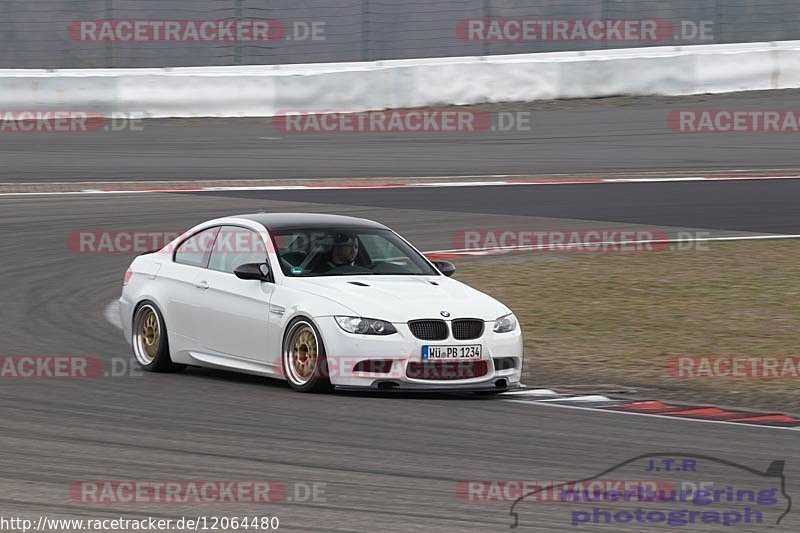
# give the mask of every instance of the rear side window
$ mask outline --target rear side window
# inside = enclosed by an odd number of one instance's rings
[[[235,269],[241,265],[255,263],[261,264],[267,262],[267,247],[260,234],[252,230],[240,227],[230,226],[223,226],[218,235],[210,259],[208,269],[229,273],[234,273]]]
[[[206,268],[208,264],[211,252],[220,227],[213,227],[197,233],[180,244],[175,253],[174,259],[176,263],[192,266]]]

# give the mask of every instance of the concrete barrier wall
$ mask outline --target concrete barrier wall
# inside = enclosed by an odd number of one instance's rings
[[[200,67],[165,69],[9,70],[0,70],[0,109],[51,109],[92,110],[108,116],[114,113],[141,113],[150,117],[224,117],[271,116],[288,111],[346,111],[613,96],[618,95],[682,95],[800,87],[800,41],[673,47],[475,57],[419,59],[377,62],[266,66]]]

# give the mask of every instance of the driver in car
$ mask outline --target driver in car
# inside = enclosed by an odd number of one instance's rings
[[[331,270],[342,267],[356,267],[355,261],[358,253],[358,241],[354,236],[344,233],[336,233],[334,236],[334,242],[329,259],[326,266]]]

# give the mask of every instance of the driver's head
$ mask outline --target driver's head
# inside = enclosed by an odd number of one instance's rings
[[[334,235],[334,245],[333,245],[331,258],[332,262],[338,265],[346,265],[354,262],[358,252],[358,242],[354,235],[343,233],[338,233]]]

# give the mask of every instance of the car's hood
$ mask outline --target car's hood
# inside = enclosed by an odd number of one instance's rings
[[[443,310],[449,314],[449,318],[477,318],[492,320],[510,312],[504,305],[487,295],[457,281],[441,276],[329,276],[331,277],[293,278],[288,283],[292,288],[333,300],[352,310],[358,316],[385,320],[396,323],[423,318],[441,318]]]

